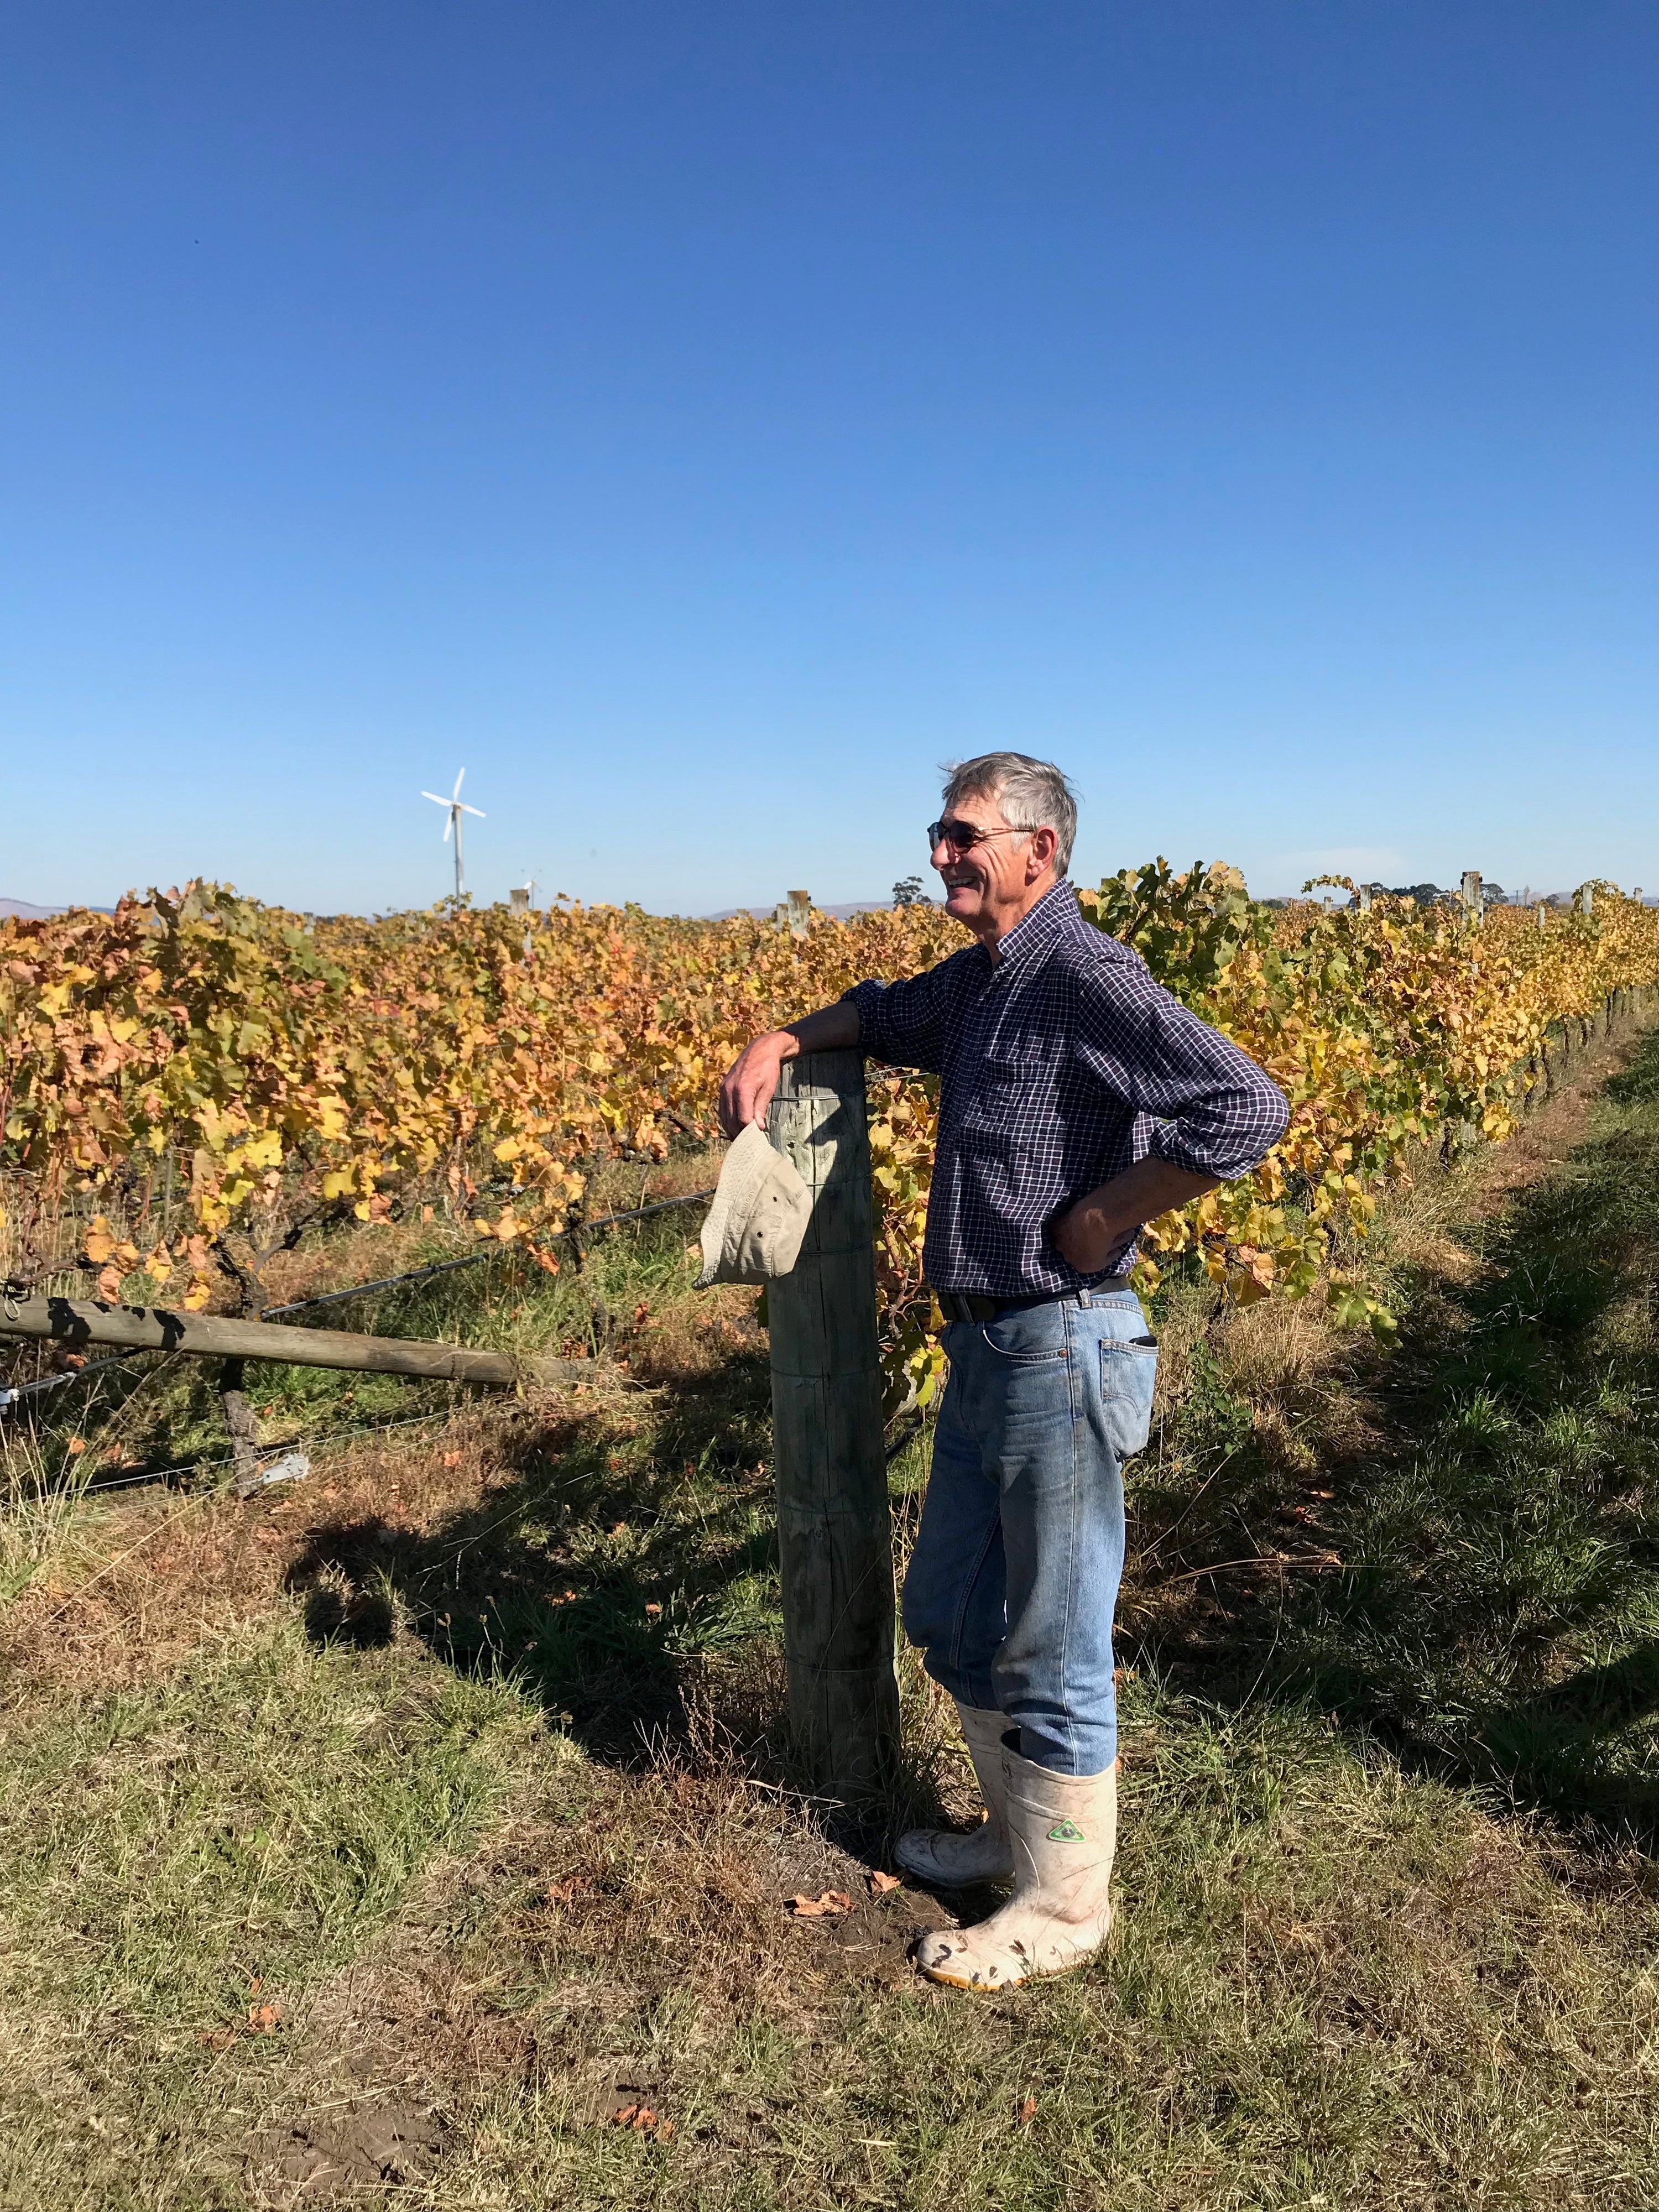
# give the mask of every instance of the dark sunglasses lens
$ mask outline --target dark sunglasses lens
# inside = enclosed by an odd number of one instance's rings
[[[941,818],[928,826],[930,848],[936,848],[942,841],[948,841],[955,850],[968,851],[978,842],[978,831],[969,825]]]

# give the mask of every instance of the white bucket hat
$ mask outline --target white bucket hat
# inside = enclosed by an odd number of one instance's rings
[[[811,1211],[811,1194],[794,1165],[772,1147],[760,1122],[745,1125],[725,1157],[713,1202],[700,1234],[704,1264],[695,1285],[700,1288],[722,1282],[758,1283],[789,1273],[795,1265]]]

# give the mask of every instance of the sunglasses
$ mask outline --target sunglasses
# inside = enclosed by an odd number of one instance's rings
[[[942,818],[929,824],[927,828],[930,850],[937,848],[942,841],[948,842],[955,852],[963,853],[991,838],[1006,835],[1029,835],[1030,831],[1011,827],[984,828],[952,818]]]

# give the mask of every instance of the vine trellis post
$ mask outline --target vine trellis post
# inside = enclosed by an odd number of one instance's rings
[[[791,1730],[820,1793],[847,1804],[870,1796],[890,1773],[898,1741],[899,1712],[895,1662],[894,1584],[874,1270],[874,1218],[862,1054],[848,1050],[805,1054],[785,1064],[767,1125],[771,1143],[796,1166],[813,1194],[813,1212],[794,1270],[768,1285],[779,1540]]]

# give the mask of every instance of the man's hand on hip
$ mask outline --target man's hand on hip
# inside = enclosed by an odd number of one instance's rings
[[[860,1018],[856,1006],[849,1001],[839,1001],[782,1029],[769,1031],[756,1038],[738,1057],[722,1081],[719,1096],[719,1118],[726,1135],[734,1139],[749,1122],[763,1120],[777,1087],[781,1065],[802,1052],[856,1048],[860,1042]]]
[[[1055,1249],[1079,1273],[1086,1275],[1100,1273],[1145,1222],[1185,1205],[1218,1185],[1219,1178],[1197,1173],[1149,1155],[1117,1177],[1085,1195],[1055,1221],[1050,1233]]]

